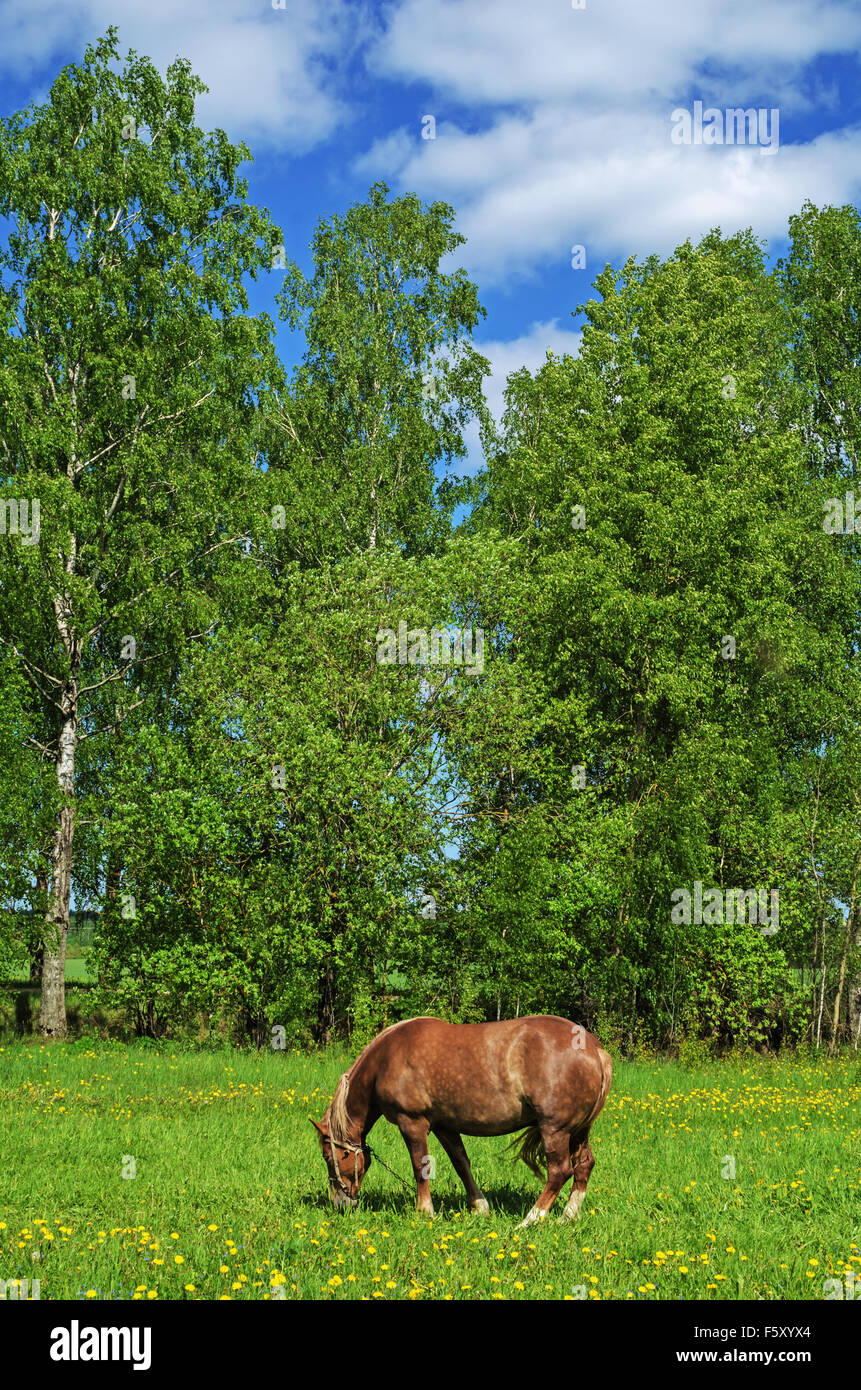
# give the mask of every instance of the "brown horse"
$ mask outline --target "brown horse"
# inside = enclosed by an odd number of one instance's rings
[[[534,1016],[492,1023],[455,1025],[430,1017],[413,1018],[387,1028],[371,1041],[341,1078],[321,1123],[311,1120],[317,1129],[328,1171],[330,1198],[337,1207],[354,1207],[371,1159],[366,1137],[381,1115],[399,1128],[408,1148],[416,1181],[418,1210],[433,1215],[429,1184],[434,1162],[428,1152],[428,1134],[434,1133],[462,1181],[472,1210],[486,1213],[490,1207],[474,1179],[461,1135],[504,1135],[525,1131],[516,1142],[519,1156],[540,1177],[539,1158],[543,1151],[547,1166],[547,1185],[521,1225],[544,1219],[560,1191],[573,1175],[574,1184],[562,1219],[578,1217],[595,1157],[588,1142],[591,1125],[604,1105],[612,1079],[612,1060],[587,1030],[557,1016]]]

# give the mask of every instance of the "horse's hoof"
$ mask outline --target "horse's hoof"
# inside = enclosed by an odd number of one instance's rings
[[[523,1229],[538,1221],[546,1220],[547,1212],[541,1209],[536,1205],[529,1211],[523,1221],[516,1229]]]
[[[471,1209],[474,1213],[481,1214],[490,1214],[491,1210],[489,1203],[486,1198],[481,1197],[472,1205]]]
[[[559,1221],[568,1222],[572,1220],[579,1220],[581,1217],[581,1210],[585,1196],[585,1191],[573,1191],[570,1196]]]

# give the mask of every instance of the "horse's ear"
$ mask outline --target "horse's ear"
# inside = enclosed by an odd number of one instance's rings
[[[328,1137],[322,1125],[309,1116],[309,1122],[313,1125],[320,1135],[320,1136],[324,1138]]]

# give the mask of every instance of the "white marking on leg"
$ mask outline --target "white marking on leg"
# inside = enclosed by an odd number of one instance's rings
[[[481,1195],[472,1203],[472,1210],[475,1212],[489,1214],[491,1209],[489,1203],[485,1197]]]
[[[523,1221],[517,1229],[523,1229],[534,1223],[545,1219],[547,1215],[546,1211],[539,1208],[536,1203],[529,1211]]]
[[[585,1196],[585,1190],[573,1189],[564,1210],[561,1220],[568,1221],[580,1218],[581,1210]]]

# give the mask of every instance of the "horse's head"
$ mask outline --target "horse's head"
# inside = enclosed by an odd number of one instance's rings
[[[328,1173],[330,1199],[337,1208],[353,1208],[357,1205],[359,1189],[371,1163],[371,1155],[368,1147],[331,1138],[327,1112],[321,1123],[310,1120],[317,1131]]]

